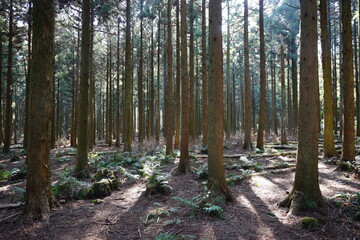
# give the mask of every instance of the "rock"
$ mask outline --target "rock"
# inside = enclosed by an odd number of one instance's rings
[[[242,156],[244,157],[240,157],[239,164],[245,169],[247,169],[251,167],[255,167],[256,164],[252,161],[248,159],[249,158]]]
[[[111,190],[115,190],[119,189],[119,188],[121,184],[119,179],[116,175],[116,174],[113,170],[107,169],[103,169],[99,171],[94,175],[93,181],[97,182],[102,180],[105,179],[110,182]]]
[[[104,202],[104,200],[100,199],[94,199],[92,202],[95,204],[100,204]]]
[[[110,181],[107,179],[103,179],[101,180],[93,183],[93,184],[89,193],[90,197],[94,197],[99,198],[105,197],[111,195],[112,192],[111,185]]]
[[[9,180],[15,180],[24,179],[26,176],[26,171],[23,170],[23,171],[18,168],[13,168],[10,172]]]

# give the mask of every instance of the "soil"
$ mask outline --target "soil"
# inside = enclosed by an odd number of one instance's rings
[[[122,185],[121,189],[104,198],[102,203],[96,204],[91,200],[79,200],[65,201],[60,208],[54,209],[48,221],[44,222],[30,222],[21,217],[22,207],[0,209],[0,239],[34,239],[38,240],[43,239],[105,239],[166,239],[205,239],[210,240],[217,239],[221,240],[242,239],[360,239],[360,222],[353,220],[353,216],[343,207],[339,207],[328,199],[339,193],[355,194],[360,191],[360,181],[353,178],[349,173],[334,171],[337,166],[325,164],[320,157],[319,166],[319,178],[321,191],[327,202],[327,206],[319,211],[307,212],[299,216],[288,215],[288,209],[278,207],[277,203],[285,198],[292,187],[295,172],[290,170],[277,173],[258,174],[241,181],[230,187],[235,200],[223,207],[222,218],[215,217],[182,204],[172,197],[180,197],[186,199],[191,199],[204,192],[204,181],[193,173],[186,175],[170,175],[168,184],[173,188],[170,194],[157,194],[150,196],[145,195],[146,181],[126,182]],[[26,180],[5,181],[0,184],[0,205],[7,204],[18,200],[14,190],[15,186],[24,188]],[[257,157],[252,160],[261,163],[265,166],[281,161],[295,162],[295,156],[276,156],[263,158]],[[57,175],[64,167],[74,164],[75,159],[74,155],[68,155],[70,161],[64,162],[52,161],[53,176],[52,181],[57,181]],[[299,222],[304,216],[313,217],[319,220],[321,226],[310,229],[302,229]],[[229,141],[225,154],[251,154],[242,150],[235,139]],[[8,169],[23,165],[24,157],[18,162],[11,162],[5,158],[0,161]],[[176,168],[179,159],[168,163],[164,171],[170,171]],[[205,162],[206,158],[192,159],[192,166],[198,166]],[[225,158],[225,166],[236,163],[239,158]],[[96,151],[117,151],[103,145],[97,147]],[[68,147],[61,147],[51,152],[68,151]],[[226,168],[226,174],[235,173],[237,169]],[[200,154],[198,150],[193,149],[193,154]],[[22,151],[14,149],[19,156]]]

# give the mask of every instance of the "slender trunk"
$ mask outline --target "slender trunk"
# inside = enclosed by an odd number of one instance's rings
[[[285,91],[285,73],[284,46],[282,36],[281,38],[280,54],[281,58],[281,143],[282,145],[287,144],[286,129],[286,115],[285,96],[286,98]]]
[[[244,0],[244,54],[245,76],[245,128],[244,126],[245,134],[243,146],[243,149],[252,149],[253,147],[251,141],[251,108],[250,79],[249,58],[248,34],[248,0]]]
[[[120,101],[120,18],[118,19],[117,30],[117,65],[116,70],[117,68],[116,83],[116,105],[115,103],[116,109],[116,133],[115,135],[116,141],[115,145],[118,149],[120,146],[120,124],[121,126],[120,119],[120,110],[121,106]]]
[[[139,147],[141,148],[143,142],[144,136],[144,107],[143,98],[144,94],[143,87],[143,18],[144,17],[140,16],[140,43],[139,56],[138,87],[138,135]],[[140,14],[143,14],[143,0],[140,0]]]
[[[264,23],[263,6],[264,8],[263,0],[259,0],[259,13],[260,17],[259,17],[260,39],[260,100],[259,119],[259,123],[257,141],[257,148],[262,149],[264,148],[264,138],[265,118],[266,96],[266,86],[265,65],[266,60],[265,55],[265,50],[264,29]]]
[[[190,33],[189,40],[189,94],[190,92],[189,99],[189,134],[191,138],[192,141],[195,141],[195,96],[194,85],[195,71],[194,59],[195,55],[194,48],[194,20],[195,16],[194,11],[194,0],[190,0],[189,5],[189,24],[190,22],[189,29]]]
[[[231,106],[230,87],[230,7],[229,0],[227,0],[227,31],[226,50],[226,115],[225,128],[226,138],[230,138],[231,124],[231,111],[230,104]]]
[[[93,148],[95,144],[95,85],[93,61],[93,51],[94,43],[93,45],[94,35],[94,24],[93,26],[94,18],[94,13],[93,4],[91,7],[91,18],[90,23],[91,21],[90,32],[90,54],[89,52],[90,57],[89,64],[90,62],[89,71],[89,109],[88,138],[88,148],[90,152]]]
[[[0,31],[0,146],[3,142],[3,121],[2,104],[2,98],[3,94],[2,87],[3,81],[2,77],[3,71],[2,72],[3,66],[2,62],[3,50],[2,34]]]
[[[5,127],[4,132],[5,136],[4,141],[3,153],[7,153],[10,152],[11,139],[12,127],[12,119],[13,115],[12,106],[12,89],[13,75],[12,71],[13,57],[13,0],[10,0],[9,21],[9,33],[8,54],[7,76],[6,97],[6,104],[5,123]]]
[[[277,112],[276,95],[276,86],[275,69],[275,56],[273,56],[273,58],[271,62],[272,68],[272,104],[273,126],[274,131],[275,135],[278,135],[278,131],[277,122],[278,124],[277,116]]]
[[[321,37],[322,57],[324,89],[324,147],[323,156],[326,158],[330,158],[336,156],[337,154],[334,143],[333,126],[333,117],[332,94],[331,66],[331,60],[330,51],[328,29],[327,22],[327,0],[320,0],[320,11]]]
[[[206,55],[207,57],[206,44],[206,8],[205,3],[206,5],[206,0],[202,0],[202,32],[201,36],[202,46],[202,95],[202,132],[203,136],[202,141],[202,145],[203,147],[207,146],[208,121],[208,95],[207,78],[207,62]]]
[[[180,143],[180,123],[181,111],[180,113],[181,101],[180,95],[181,87],[180,83],[181,85],[180,79],[181,81],[180,71],[181,67],[180,58],[180,10],[180,2],[181,1],[177,0],[176,9],[176,100],[176,115],[175,122],[176,120],[175,134],[175,142],[174,147],[175,149],[179,149]]]

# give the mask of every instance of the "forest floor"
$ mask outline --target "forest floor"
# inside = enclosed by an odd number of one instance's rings
[[[207,213],[205,208],[200,208],[198,202],[206,193],[206,155],[201,153],[204,149],[194,146],[191,153],[193,157],[191,163],[193,173],[186,175],[172,175],[179,159],[165,158],[162,148],[155,148],[155,143],[145,143],[147,151],[124,157],[121,151],[102,145],[95,148],[91,156],[90,164],[93,172],[104,167],[116,170],[119,174],[122,184],[119,190],[113,191],[111,195],[101,199],[77,200],[59,196],[61,207],[55,209],[47,222],[28,222],[21,216],[22,208],[18,203],[22,198],[26,180],[14,178],[0,181],[0,239],[57,239],[171,239],[205,239],[209,240],[254,239],[360,239],[360,222],[356,220],[355,212],[360,210],[360,182],[351,173],[334,171],[337,165],[331,165],[319,156],[319,180],[322,193],[328,204],[322,211],[304,213],[300,216],[288,215],[288,209],[279,207],[277,203],[286,197],[291,189],[294,178],[295,150],[295,141],[285,146],[266,144],[265,153],[241,150],[239,139],[234,138],[225,143],[225,165],[227,180],[235,200],[217,211],[217,215]],[[62,146],[52,151],[52,182],[54,186],[75,163],[74,149]],[[24,165],[24,154],[19,146],[13,146],[13,152],[21,158],[10,160],[8,156],[3,156],[0,161],[3,173]],[[162,192],[152,192],[146,191],[151,174],[163,177],[166,181],[159,180],[158,183],[165,185],[170,190]],[[300,221],[305,217],[312,217],[319,220],[319,224],[308,229],[301,227]]]

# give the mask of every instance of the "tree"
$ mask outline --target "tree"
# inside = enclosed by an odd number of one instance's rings
[[[132,150],[132,121],[132,82],[131,84],[132,78],[132,72],[131,68],[132,64],[131,57],[131,25],[130,0],[126,0],[126,28],[125,32],[126,36],[125,57],[125,89],[124,124],[124,132],[123,130],[124,138],[124,152],[131,152]]]
[[[9,11],[9,32],[8,55],[7,75],[6,96],[6,106],[5,121],[4,138],[4,142],[3,153],[10,153],[11,138],[12,120],[13,116],[12,103],[12,87],[13,75],[12,71],[13,57],[13,13],[13,0],[10,0]]]
[[[285,116],[286,116],[285,97],[285,71],[284,52],[284,46],[282,36],[281,39],[280,53],[281,69],[281,143],[282,145],[287,144],[286,133],[286,121]]]
[[[176,0],[176,100],[177,98],[176,105],[176,115],[175,119],[176,123],[175,130],[175,140],[174,147],[175,149],[179,149],[180,143],[180,120],[181,114],[180,110],[181,102],[180,94],[181,86],[180,87],[181,81],[180,83],[181,78],[180,74],[181,70],[180,61],[180,9],[179,11],[180,1]]]
[[[202,132],[203,136],[202,141],[202,145],[203,147],[207,146],[208,120],[208,97],[207,76],[207,69],[206,54],[207,56],[206,49],[206,8],[205,6],[206,0],[202,0],[202,31],[201,35],[202,51],[202,59],[201,57],[202,65]]]
[[[54,1],[50,0],[34,0],[33,17],[33,53],[30,78],[31,83],[30,94],[30,112],[29,137],[27,159],[26,202],[24,212],[27,217],[34,219],[34,218],[47,219],[50,215],[50,210],[54,202],[52,198],[50,184],[50,149],[51,127],[52,101],[53,75],[54,63],[53,59],[55,52],[55,37],[54,33],[55,27],[55,14]]]
[[[138,87],[138,133],[139,145],[141,148],[142,142],[143,144],[144,132],[144,111],[143,94],[144,96],[143,89],[143,0],[140,0],[140,43],[139,56]]]
[[[172,72],[173,65],[172,60],[173,62],[172,33],[172,25],[171,16],[172,4],[172,0],[168,0],[167,9],[168,20],[167,21],[167,60],[168,60],[167,64],[166,95],[166,103],[165,114],[166,128],[165,132],[166,138],[166,155],[173,155],[173,123],[174,119],[173,102],[174,98],[173,97],[173,85],[172,76],[173,70]]]
[[[82,3],[82,21],[81,44],[81,54],[80,77],[80,89],[79,102],[78,104],[79,108],[78,139],[77,158],[74,172],[74,176],[78,178],[85,178],[90,176],[90,173],[88,163],[88,88],[90,73],[90,21],[91,17],[90,16],[91,0],[84,0]]]
[[[321,36],[322,58],[323,71],[324,91],[324,147],[323,156],[326,158],[330,158],[338,155],[337,154],[334,143],[333,122],[333,104],[332,102],[333,98],[332,91],[331,68],[331,61],[329,41],[328,33],[328,29],[327,8],[327,0],[320,0],[320,12]]]
[[[343,92],[343,132],[342,153],[341,160],[342,162],[355,160],[355,140],[354,117],[354,82],[353,59],[352,36],[351,18],[352,20],[351,7],[351,0],[341,0],[342,26],[342,41],[343,45],[342,56],[342,62]]]
[[[209,50],[210,68],[208,93],[209,99],[209,111],[208,115],[209,119],[208,146],[208,168],[209,176],[208,185],[213,197],[220,195],[225,201],[232,200],[231,192],[227,186],[224,174],[223,149],[224,105],[223,98],[223,64],[222,41],[222,35],[221,26],[222,22],[221,5],[221,0],[210,0],[209,5]]]
[[[257,148],[262,149],[264,148],[264,136],[265,120],[265,116],[266,94],[266,87],[265,64],[266,60],[265,55],[265,50],[264,29],[264,25],[263,6],[264,8],[263,0],[259,0],[259,13],[260,17],[259,17],[260,39],[260,102],[259,119],[259,123],[257,141]]]
[[[243,149],[252,149],[253,147],[251,141],[251,104],[250,83],[250,78],[249,57],[248,32],[248,1],[244,0],[244,54],[245,76],[245,129],[244,127],[245,134],[244,138]]]
[[[282,206],[290,207],[290,212],[295,213],[300,210],[304,210],[323,206],[324,202],[320,191],[318,179],[318,95],[317,53],[317,37],[317,1],[313,0],[303,0],[300,2],[301,12],[301,31],[300,42],[301,46],[300,53],[300,93],[299,116],[298,145],[297,160],[296,167],[295,178],[292,190],[286,199],[279,204]]]
[[[195,69],[194,58],[195,58],[194,41],[194,0],[190,0],[188,7],[189,7],[188,12],[189,10],[189,29],[190,33],[189,40],[189,135],[191,136],[191,140],[195,142],[195,90],[194,86],[195,86]]]
[[[187,53],[187,32],[186,13],[187,7],[186,0],[181,0],[181,68],[182,76],[181,74],[182,88],[182,103],[181,110],[182,108],[181,125],[181,154],[179,164],[177,171],[179,173],[186,173],[190,172],[189,157],[188,147],[189,143],[189,94],[188,90],[189,84],[188,72]]]

